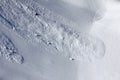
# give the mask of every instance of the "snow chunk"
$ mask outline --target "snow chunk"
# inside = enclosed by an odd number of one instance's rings
[[[18,52],[11,40],[4,34],[2,33],[0,33],[0,56],[4,57],[9,61],[15,63],[17,63],[22,64],[24,60],[22,56],[19,54],[18,53]]]

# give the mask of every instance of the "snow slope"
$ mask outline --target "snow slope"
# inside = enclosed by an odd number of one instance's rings
[[[92,70],[93,70],[95,71],[91,71],[95,74],[100,76],[96,76],[95,79],[100,80],[120,80],[120,60],[119,62],[120,58],[120,36],[119,38],[120,34],[120,14],[119,16],[120,12],[120,2],[116,0],[113,0],[109,2],[109,0],[108,1],[106,5],[107,9],[107,11],[104,17],[104,18],[97,22],[95,22],[91,31],[91,34],[95,36],[97,36],[103,40],[106,46],[106,55],[105,55],[103,60],[99,63],[95,65],[94,65],[95,63],[91,64],[93,65]],[[92,80],[94,80],[93,78]]]
[[[48,45],[50,45],[54,47],[63,54],[60,54],[71,59],[74,58],[72,59],[78,60],[85,57],[86,58],[90,59],[95,56],[96,58],[103,57],[105,52],[105,50],[104,43],[98,39],[91,36],[87,34],[79,33],[81,34],[76,33],[68,27],[71,26],[77,26],[72,24],[74,24],[74,23],[69,21],[69,22],[64,18],[60,16],[58,16],[41,6],[38,6],[36,2],[32,2],[32,3],[28,1],[21,2],[13,0],[14,1],[4,0],[6,2],[1,2],[1,20],[2,18],[4,22],[2,22],[6,24],[6,22],[10,25],[8,26],[12,26],[12,29],[16,31],[20,36],[28,40],[33,43],[35,42],[36,43],[40,44],[41,41]],[[59,18],[55,20],[55,16]],[[59,22],[62,21],[63,19],[63,22]],[[70,24],[67,23],[71,22],[70,23]],[[23,3],[25,4],[22,4]]]
[[[6,34],[0,33],[0,56],[1,56],[5,57],[8,61],[12,62],[16,62],[20,64],[22,64],[24,59],[23,58],[21,55],[17,54],[18,52],[13,43],[14,42],[10,42],[12,41],[5,35]]]
[[[96,9],[92,8],[93,10],[77,7],[72,5],[68,7],[64,8],[65,6],[60,9],[60,7],[66,4],[61,2],[52,0],[53,1],[46,0],[44,1],[42,0],[0,0],[0,32],[5,33],[6,36],[9,37],[10,41],[15,46],[12,46],[18,50],[17,54],[19,53],[24,60],[22,64],[18,64],[9,62],[5,57],[1,56],[0,59],[0,80],[56,80],[114,80],[119,80],[119,53],[119,37],[118,39],[119,33],[119,16],[113,18],[113,15],[118,15],[119,7],[117,4],[107,3],[108,10],[104,18],[98,22],[95,23],[89,34],[87,33],[82,33],[87,31],[86,29],[90,30],[90,27],[95,19],[95,18],[99,18],[96,13]],[[76,15],[71,10],[75,11],[80,10]],[[116,28],[113,28],[113,23],[115,24]],[[49,1],[49,5],[45,1]],[[80,12],[80,17],[77,16]],[[96,36],[102,39],[96,38]],[[106,55],[105,52],[105,47],[106,49]],[[104,43],[101,41],[103,39]],[[109,27],[105,27],[109,25]],[[5,40],[1,40],[1,42]],[[55,4],[57,5],[50,5]],[[92,11],[95,10],[95,14],[94,11]],[[20,60],[21,62],[21,57]]]

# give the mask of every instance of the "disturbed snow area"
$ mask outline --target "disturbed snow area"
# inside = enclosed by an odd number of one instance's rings
[[[22,56],[18,54],[18,52],[13,43],[14,42],[10,42],[12,41],[5,35],[6,34],[0,33],[0,56],[1,56],[5,57],[8,61],[13,62],[19,63],[19,64],[23,63],[23,57]]]
[[[45,8],[35,2],[31,2],[28,0],[25,1],[21,0],[20,1],[14,0],[11,1],[7,0],[3,0],[5,1],[1,1],[0,12],[1,22],[7,26],[8,27],[12,29],[22,37],[31,42],[34,44],[35,43],[39,43],[39,45],[41,41],[48,45],[52,45],[51,46],[56,48],[60,53],[62,55],[69,58],[70,59],[79,60],[83,58],[90,60],[94,58],[94,57],[97,58],[103,57],[105,52],[105,48],[104,43],[100,40],[89,35],[84,33],[81,33],[79,34],[72,30],[69,26],[78,26],[78,25],[71,21],[66,19],[61,16],[56,14]]]
[[[54,5],[49,8],[50,4],[49,5],[43,2],[44,0],[30,0],[32,1],[26,0],[0,0],[0,56],[0,80],[56,80],[120,80],[119,58],[120,46],[119,41],[120,39],[119,18],[120,8],[119,3],[114,3],[112,2],[107,4],[107,11],[105,16],[99,21],[94,23],[93,27],[90,32],[90,34],[75,31],[79,25],[72,20],[70,19],[78,17],[73,15],[72,18],[66,18],[67,14],[61,14],[61,9],[56,11],[56,9],[51,10],[54,6]],[[88,25],[93,22],[91,20],[96,17],[93,13],[96,9],[90,8],[93,11],[87,12],[91,14],[85,14],[86,18],[85,19],[81,18],[80,22],[88,21]],[[101,40],[92,36],[96,36],[102,39]],[[48,5],[46,7],[43,5]],[[106,49],[106,54],[104,53]],[[84,16],[84,13],[81,14]],[[45,0],[46,1],[50,0]]]

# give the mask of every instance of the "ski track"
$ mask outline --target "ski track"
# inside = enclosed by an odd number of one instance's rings
[[[83,33],[79,34],[73,31],[69,26],[78,26],[71,21],[70,21],[56,14],[42,6],[33,1],[25,0],[18,0],[20,1],[14,0],[3,0],[5,1],[0,0],[0,21],[6,25],[8,27],[15,31],[23,38],[29,41],[34,44],[35,43],[40,43],[41,41],[48,45],[50,45],[56,49],[61,52],[60,54],[65,57],[69,58],[71,60],[81,60],[86,59],[90,61],[94,58],[100,58],[104,56],[105,52],[105,47],[104,43],[100,40],[87,34]]]

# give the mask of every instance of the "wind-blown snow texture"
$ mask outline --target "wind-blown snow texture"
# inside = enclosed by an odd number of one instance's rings
[[[62,16],[56,14],[51,11],[40,5],[35,2],[32,2],[28,0],[0,0],[0,21],[6,25],[6,26],[15,31],[23,38],[33,43],[41,43],[41,41],[48,45],[52,46],[53,47],[61,53],[61,55],[62,55],[70,59],[71,60],[80,60],[85,59],[90,60],[94,58],[99,58],[104,56],[105,52],[105,48],[104,43],[100,40],[89,35],[84,33],[79,34],[69,28],[69,26],[77,26],[75,23],[62,17]]]
[[[8,61],[16,63],[22,64],[24,60],[22,56],[18,54],[18,52],[13,43],[5,34],[1,33],[0,34],[0,56],[1,56],[5,57]]]

